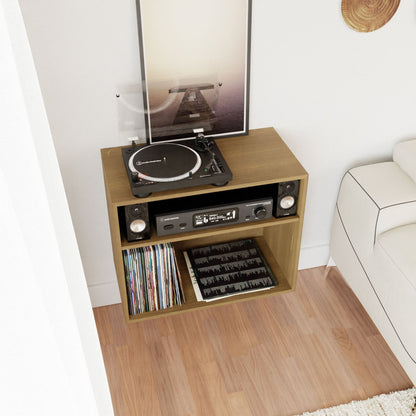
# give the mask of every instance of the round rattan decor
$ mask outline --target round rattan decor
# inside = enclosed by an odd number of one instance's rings
[[[369,32],[377,30],[388,22],[394,15],[400,3],[400,0],[342,0],[341,9],[343,17],[348,26],[359,32]]]

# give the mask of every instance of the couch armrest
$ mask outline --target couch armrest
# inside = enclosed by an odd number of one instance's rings
[[[410,140],[402,142],[396,144],[393,151],[393,160],[411,177],[414,182],[416,182],[416,140]]]
[[[347,172],[342,181],[337,202],[337,209],[344,229],[360,257],[363,258],[372,253],[377,236],[381,233],[398,226],[410,223],[416,223],[416,183],[394,162],[385,162],[354,168]]]

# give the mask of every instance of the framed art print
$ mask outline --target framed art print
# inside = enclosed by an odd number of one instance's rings
[[[202,132],[206,137],[223,137],[248,134],[248,115],[251,6],[251,0],[136,0],[141,61],[147,139],[149,143],[175,141],[195,137]]]

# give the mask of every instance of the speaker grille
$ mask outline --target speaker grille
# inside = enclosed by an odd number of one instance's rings
[[[278,218],[286,216],[296,215],[297,211],[297,204],[299,189],[299,179],[294,181],[290,181],[279,183],[278,185],[276,201],[275,217]]]
[[[135,205],[124,206],[125,218],[125,228],[127,241],[130,242],[147,239],[150,238],[150,227],[148,209],[148,204],[133,204]],[[142,224],[142,226],[137,226],[138,222]],[[136,232],[135,230],[140,230]]]

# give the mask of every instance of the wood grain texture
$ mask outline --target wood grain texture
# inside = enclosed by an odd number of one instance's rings
[[[369,317],[336,268],[331,268],[328,274],[323,267],[300,271],[296,291],[202,310],[191,311],[158,319],[128,324],[124,322],[121,305],[102,307],[94,310],[115,412],[115,416],[224,416],[287,416],[411,387],[411,383]]]
[[[249,186],[255,186],[274,183],[277,177],[282,181],[307,178],[307,173],[288,147],[273,128],[253,129],[245,136],[231,137],[215,140],[233,174],[233,179],[225,187],[200,186],[153,193],[150,197],[139,199],[143,202],[149,202],[162,199],[183,197],[223,191]],[[107,197],[110,204],[118,206],[137,203],[137,199],[132,195],[121,153],[121,147],[101,148],[101,154],[104,178],[107,188]]]
[[[400,3],[400,0],[342,0],[341,5],[341,9],[343,17],[348,26],[349,26],[356,31],[361,32],[372,32],[384,26],[395,14]]]

